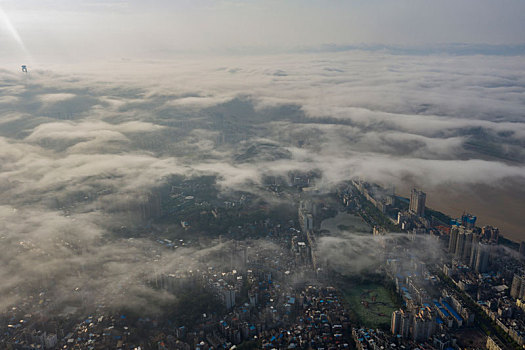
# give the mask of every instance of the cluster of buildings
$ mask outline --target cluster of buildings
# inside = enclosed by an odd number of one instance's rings
[[[290,172],[288,175],[291,186],[303,189],[311,186],[314,185],[316,179],[320,177],[321,174],[315,171],[303,172],[297,171],[293,171],[295,172]]]
[[[315,273],[312,268],[311,251],[306,233],[294,227],[282,228],[276,227],[268,238],[283,249],[265,251],[262,247],[253,247],[233,241],[216,260],[219,265],[193,272],[194,280],[205,288],[212,291],[225,308],[227,313],[220,315],[208,315],[200,320],[200,324],[190,329],[180,328],[177,334],[165,335],[160,343],[165,349],[228,349],[245,342],[255,342],[264,348],[301,347],[310,346],[333,345],[348,348],[349,340],[348,336],[349,322],[343,304],[339,300],[334,288],[306,284],[308,280],[315,281]],[[311,204],[303,203],[302,208],[313,210]]]
[[[472,325],[474,321],[474,314],[468,310],[452,291],[443,284],[439,277],[430,272],[430,266],[435,261],[423,261],[424,257],[412,255],[411,250],[407,245],[414,247],[419,245],[421,236],[416,236],[415,240],[399,239],[391,244],[385,253],[388,257],[385,266],[387,274],[395,282],[396,290],[402,300],[403,308],[392,313],[390,334],[381,333],[381,339],[400,347],[409,348],[416,346],[420,348],[437,349],[443,349],[455,346],[456,340],[453,335],[455,331],[463,327]],[[375,338],[379,337],[376,333]]]
[[[390,334],[363,329],[355,331],[366,348],[385,348],[399,346],[438,349],[457,348],[462,329],[477,328],[476,318],[485,313],[491,321],[490,326],[495,334],[486,338],[486,347],[492,349],[507,349],[513,343],[520,347],[525,346],[525,315],[523,311],[525,307],[525,294],[524,254],[499,245],[500,237],[498,228],[490,226],[476,227],[476,216],[466,214],[449,224],[432,222],[425,218],[425,193],[413,188],[407,210],[399,212],[396,223],[402,232],[408,232],[407,239],[417,246],[419,238],[430,239],[435,245],[441,256],[434,261],[405,253],[417,251],[417,247],[396,250],[396,239],[391,240],[383,253],[387,258],[385,265],[388,274],[396,284],[396,289],[403,301],[403,308],[392,313]],[[374,227],[374,234],[388,235],[386,230]],[[450,278],[455,288],[444,282],[443,278]],[[436,268],[441,263],[443,276]],[[521,243],[520,250],[525,249]]]
[[[499,234],[499,229],[490,226],[486,226],[481,229],[474,227],[475,218],[470,215],[465,215],[461,218],[465,225],[454,224],[450,231],[450,235],[448,248],[448,252],[456,258],[466,264],[479,273],[487,272],[489,268],[489,258],[497,245]]]
[[[380,186],[375,184],[371,184],[361,180],[352,180],[349,186],[339,194],[344,205],[348,207],[355,205],[362,209],[362,203],[359,203],[359,196],[355,196],[353,189],[356,191],[376,208],[383,216],[386,222],[393,224],[386,227],[369,216],[366,218],[370,225],[374,227],[374,234],[382,235],[394,229],[399,232],[405,232],[415,230],[421,233],[427,233],[432,224],[426,217],[425,213],[426,197],[426,193],[415,188],[412,190],[409,201],[395,195],[394,189],[386,190]]]
[[[295,317],[291,322],[280,327],[278,331],[273,332],[266,336],[261,337],[262,343],[262,348],[271,349],[349,349],[351,345],[350,338],[350,323],[348,314],[339,298],[338,294],[334,288],[330,287],[322,287],[309,285],[304,288],[295,302],[297,305],[294,313]]]
[[[431,223],[425,216],[426,195],[423,191],[414,188],[411,192],[410,200],[408,210],[404,211],[399,211],[395,223],[399,226],[401,230],[406,231],[411,231],[419,233],[427,233],[429,228],[431,227]]]
[[[330,287],[329,268],[326,273],[318,266],[316,244],[318,208],[311,200],[304,200],[299,203],[297,215],[298,225],[291,221],[287,225],[267,220],[232,227],[227,233],[233,238],[247,232],[260,232],[270,244],[266,247],[244,242],[218,240],[223,249],[211,261],[198,261],[201,268],[160,273],[152,277],[151,285],[174,295],[189,283],[209,291],[222,306],[221,311],[197,315],[195,324],[190,325],[146,317],[141,318],[116,315],[100,304],[90,316],[79,319],[70,315],[61,321],[29,314],[30,305],[25,309],[14,309],[0,320],[0,349],[146,349],[232,349],[244,343],[267,349],[344,349],[356,347],[360,349],[426,349],[445,350],[462,348],[462,331],[477,329],[480,315],[486,315],[496,333],[483,339],[486,349],[507,349],[510,343],[500,335],[505,333],[517,346],[525,346],[525,243],[521,244],[520,251],[507,254],[506,248],[499,245],[499,229],[490,226],[476,227],[476,216],[467,214],[447,225],[435,225],[425,218],[426,193],[416,189],[412,190],[410,200],[403,204],[398,198],[377,186],[355,180],[351,183],[355,190],[340,193],[343,204],[348,208],[364,197],[393,224],[397,224],[401,233],[391,234],[385,226],[376,225],[373,232],[384,237],[376,256],[382,263],[380,269],[393,283],[402,306],[392,312],[390,329],[368,329],[352,320],[337,289]],[[173,249],[191,242],[156,238],[157,242],[165,249]],[[293,175],[292,184],[298,186],[309,185],[309,176]],[[195,200],[177,193],[174,203],[182,206]],[[437,251],[434,257],[419,253],[429,244]],[[147,216],[154,215],[157,198],[147,197],[151,211]],[[211,211],[218,221],[222,214],[221,208]],[[238,202],[231,202],[231,206],[241,206],[247,198],[241,197]],[[171,195],[181,191],[175,187]],[[392,215],[397,210],[397,221]]]
[[[297,310],[302,304],[301,289],[294,286],[294,279],[304,271],[311,272],[311,261],[304,253],[289,254],[306,240],[306,236],[297,228],[285,226],[268,220],[262,227],[268,236],[269,244],[250,246],[248,240],[240,244],[236,240],[219,243],[223,248],[212,259],[199,257],[192,264],[199,267],[212,262],[216,265],[189,270],[185,265],[172,273],[162,272],[150,277],[149,285],[175,295],[190,285],[208,290],[223,307],[223,311],[198,316],[196,326],[173,325],[165,319],[140,318],[114,314],[114,310],[98,305],[95,312],[78,321],[77,316],[85,310],[72,310],[69,315],[55,317],[60,323],[42,316],[30,315],[31,310],[37,310],[38,299],[30,301],[21,309],[16,308],[7,315],[0,317],[0,348],[5,349],[135,349],[143,348],[176,349],[209,349],[226,348],[272,334],[284,325],[290,325]],[[174,249],[173,244],[182,245],[183,241],[164,240],[157,242],[167,249]]]
[[[26,350],[63,349],[86,349],[95,350],[112,348],[119,349],[140,349],[136,331],[139,326],[152,326],[152,319],[145,320],[139,319],[136,324],[130,323],[124,315],[116,316],[97,316],[91,315],[79,320],[67,319],[61,323],[53,320],[40,319],[38,323],[32,323],[20,326],[12,325],[0,338],[0,345],[1,349]],[[39,328],[54,328],[54,333],[37,329]]]
[[[370,184],[366,182],[361,180],[356,179],[351,181],[351,183],[360,193],[362,195],[378,209],[381,213],[386,214],[389,209],[392,208],[395,202],[395,196],[393,192],[389,193],[385,192],[382,188],[376,185]],[[343,202],[347,201],[349,198],[343,198]]]
[[[505,334],[519,346],[525,346],[525,315],[523,305],[525,286],[523,275],[525,264],[525,256],[504,246],[498,244],[499,238],[499,230],[491,225],[480,228],[475,226],[475,217],[466,213],[461,219],[454,222],[451,229],[449,238],[448,251],[451,261],[443,265],[443,273],[449,277],[466,298],[472,301],[492,322],[499,329],[501,334]],[[502,341],[493,335],[489,345],[493,348]]]

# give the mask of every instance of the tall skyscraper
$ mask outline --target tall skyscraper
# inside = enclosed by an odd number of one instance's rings
[[[470,261],[470,256],[472,248],[473,234],[471,230],[469,230],[465,232],[465,241],[462,254],[461,257],[464,262],[468,264]]]
[[[474,232],[473,236],[471,249],[469,266],[472,268],[474,268],[476,263],[478,248],[479,248],[479,243],[481,238],[479,234],[475,233]]]
[[[458,236],[455,251],[455,257],[459,259],[462,259],[463,251],[465,247],[466,237],[464,230],[460,230],[458,234]]]
[[[413,332],[412,336],[415,341],[419,342],[428,340],[434,332],[435,327],[433,319],[428,316],[419,314],[414,317],[413,328],[412,327]]]
[[[395,335],[399,334],[401,323],[401,311],[397,310],[393,312],[391,322],[391,331],[393,335]]]
[[[451,229],[448,249],[449,253],[454,255],[457,259],[461,259],[465,263],[471,265],[475,264],[475,256],[473,256],[477,250],[477,245],[475,248],[473,245],[479,243],[479,235],[471,230],[466,230],[464,226],[458,226],[454,225]]]
[[[426,195],[425,193],[414,188],[411,193],[409,211],[413,214],[420,217],[424,216]]]
[[[512,283],[510,292],[510,296],[515,299],[519,299],[523,297],[523,294],[525,294],[525,276],[522,276],[518,274],[515,274]]]
[[[455,254],[459,230],[458,226],[452,226],[450,233],[449,246],[449,253],[451,254]]]
[[[478,245],[476,255],[476,260],[475,264],[474,269],[476,272],[481,273],[487,272],[489,263],[489,259],[491,251],[492,246],[489,244],[485,244],[487,243],[479,242]]]
[[[405,338],[406,338],[410,335],[409,334],[412,318],[410,314],[404,311],[401,317],[400,334]]]
[[[228,310],[235,306],[235,302],[236,294],[235,290],[227,287],[222,290],[222,296],[224,304]]]

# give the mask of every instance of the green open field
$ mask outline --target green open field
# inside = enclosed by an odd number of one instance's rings
[[[388,291],[384,287],[379,284],[371,283],[359,284],[346,287],[343,291],[344,298],[349,308],[355,315],[360,326],[368,328],[380,328],[384,329],[390,327],[391,316],[396,307],[390,296]]]

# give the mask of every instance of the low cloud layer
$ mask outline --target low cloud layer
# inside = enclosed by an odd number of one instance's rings
[[[409,263],[412,258],[428,263],[433,262],[437,262],[442,256],[441,242],[428,236],[417,236],[412,242],[406,234],[390,233],[384,236],[375,236],[371,237],[370,234],[357,233],[348,231],[344,231],[336,236],[324,236],[319,239],[317,243],[318,259],[324,265],[343,275],[360,275],[370,273],[377,273],[388,257],[388,251],[397,251],[393,256],[400,259],[403,263]],[[404,252],[405,256],[397,255],[400,251]]]
[[[315,185],[326,192],[340,181],[358,177],[387,184],[428,188],[487,184],[525,177],[525,125],[524,121],[525,63],[517,57],[398,56],[358,51],[328,54],[206,59],[171,62],[122,62],[118,64],[94,65],[81,73],[66,66],[62,72],[31,70],[29,74],[0,70],[0,195],[1,247],[2,308],[24,299],[24,287],[54,284],[64,290],[95,289],[108,296],[125,287],[124,281],[136,281],[152,273],[151,258],[143,255],[150,243],[146,240],[106,240],[108,232],[130,223],[125,211],[153,188],[164,184],[170,175],[217,174],[219,189],[254,191],[266,175],[285,176],[291,171],[321,170],[321,177]],[[175,266],[188,256],[179,251],[162,258],[162,266]],[[134,294],[140,304],[146,288]],[[329,248],[335,243],[324,240],[322,244]],[[160,293],[156,298],[170,298]]]

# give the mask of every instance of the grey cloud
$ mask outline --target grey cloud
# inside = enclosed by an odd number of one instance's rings
[[[383,236],[376,236],[370,237],[370,234],[365,234],[346,231],[337,236],[323,236],[318,240],[316,249],[321,262],[340,273],[344,275],[357,275],[365,273],[375,273],[385,258],[384,254],[380,253],[397,246],[400,247],[405,247],[406,251],[426,262],[435,261],[442,257],[440,246],[440,242],[428,236],[418,236],[414,242],[410,240],[407,234],[393,233],[388,233]],[[408,258],[403,262],[408,263]]]
[[[340,181],[358,177],[388,184],[419,185],[430,189],[445,185],[461,189],[463,185],[489,184],[509,178],[525,177],[525,129],[523,118],[525,83],[524,62],[507,57],[392,56],[385,53],[347,52],[329,54],[203,59],[176,62],[135,62],[85,66],[86,73],[64,71],[60,74],[35,71],[28,77],[1,70],[0,125],[0,212],[2,248],[0,276],[5,282],[0,290],[3,308],[25,296],[15,294],[27,286],[53,282],[69,298],[79,298],[78,286],[86,298],[104,295],[109,304],[120,305],[116,295],[127,288],[129,298],[142,308],[147,298],[169,301],[174,297],[149,289],[144,280],[158,269],[166,271],[202,266],[192,260],[214,254],[212,250],[190,249],[160,254],[160,258],[148,256],[153,244],[144,238],[130,241],[110,236],[121,225],[131,225],[129,210],[174,174],[193,175],[217,174],[217,186],[224,191],[244,190],[271,198],[260,186],[267,175],[287,178],[290,171],[320,170],[322,175],[314,186],[327,192]],[[359,247],[359,239],[350,235],[345,242],[329,237],[321,239],[321,249]],[[365,256],[363,262],[347,262],[360,270],[374,262]],[[223,67],[236,67],[235,75]]]

